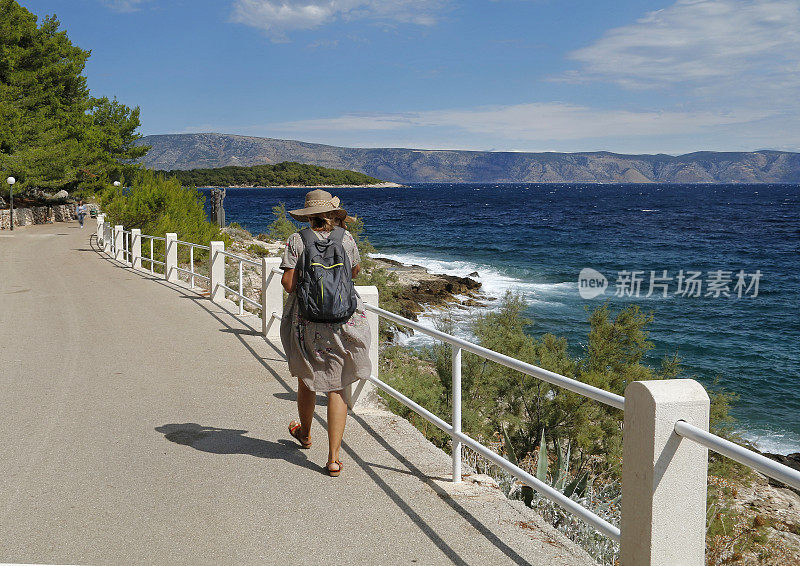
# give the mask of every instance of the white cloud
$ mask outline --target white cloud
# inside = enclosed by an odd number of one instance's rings
[[[118,12],[133,12],[139,10],[139,5],[149,1],[150,0],[102,0],[102,3],[111,9]]]
[[[236,0],[233,6],[232,21],[262,29],[277,39],[284,39],[286,31],[312,29],[339,20],[356,20],[363,19],[379,21],[407,23],[422,25],[434,25],[447,0]]]
[[[514,151],[589,151],[606,150],[624,153],[662,153],[681,154],[700,150],[723,151],[750,151],[758,149],[777,149],[800,152],[800,116],[789,117],[765,110],[711,111],[672,111],[608,109],[555,102],[503,106],[394,113],[352,113],[334,117],[258,124],[205,124],[187,128],[183,132],[213,131],[290,139],[352,147],[410,147],[415,148]]]
[[[687,85],[702,93],[721,92],[737,87],[746,94],[762,87],[774,92],[800,86],[800,0],[681,0],[670,7],[649,13],[634,23],[608,31],[594,44],[571,53],[570,57],[583,67],[562,77],[568,80],[608,80],[627,87],[639,88]]]
[[[679,0],[667,8],[646,14],[634,23],[609,30],[593,44],[568,54],[577,67],[561,76],[561,80],[589,82],[604,81],[635,89],[652,89],[639,97],[638,107],[603,108],[593,103],[543,102],[462,109],[346,114],[333,117],[238,127],[238,132],[342,145],[383,147],[402,145],[406,147],[521,150],[548,148],[569,151],[607,149],[614,151],[683,153],[702,149],[733,151],[773,148],[800,150],[800,0]],[[311,29],[339,20],[368,19],[426,24],[434,22],[447,1],[397,0],[236,0],[234,20],[264,29],[275,39],[291,29]]]
[[[478,108],[399,113],[369,114],[350,114],[328,119],[304,120],[270,125],[271,130],[300,132],[391,131],[430,128],[467,132],[475,135],[521,141],[577,140],[618,136],[664,136],[700,132],[707,128],[747,123],[768,117],[766,113],[749,111],[733,113],[719,112],[663,112],[649,111],[607,110],[555,102]]]

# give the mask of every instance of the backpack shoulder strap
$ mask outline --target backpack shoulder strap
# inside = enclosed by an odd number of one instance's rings
[[[309,227],[299,231],[299,233],[303,242],[305,250],[309,250],[315,241],[317,241],[317,237],[313,230]]]
[[[300,278],[303,279],[303,274],[309,260],[309,254],[313,248],[314,243],[317,239],[315,234],[310,227],[301,230],[297,233],[300,235],[304,248],[303,252],[299,255],[296,267],[300,272]]]
[[[343,242],[343,238],[345,234],[345,229],[339,226],[334,228],[329,237],[330,240],[337,242],[341,245]]]

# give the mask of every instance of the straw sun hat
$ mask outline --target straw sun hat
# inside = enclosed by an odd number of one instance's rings
[[[307,222],[310,216],[312,216],[328,212],[337,212],[336,216],[340,218],[346,218],[347,214],[346,210],[340,207],[340,199],[323,190],[318,189],[310,191],[306,195],[304,208],[290,211],[289,214],[295,219],[302,222]]]

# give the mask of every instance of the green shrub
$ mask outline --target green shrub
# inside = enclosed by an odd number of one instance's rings
[[[267,233],[272,239],[282,242],[286,242],[290,235],[300,229],[300,225],[296,223],[288,217],[285,204],[282,202],[272,208],[272,213],[276,219],[268,226]]]
[[[270,251],[262,246],[255,244],[250,244],[247,248],[248,252],[259,257],[266,257],[270,256]]]
[[[177,233],[178,239],[195,243],[207,245],[211,240],[220,240],[230,244],[229,238],[220,232],[219,228],[208,220],[203,206],[204,200],[202,194],[195,190],[182,188],[175,179],[167,179],[148,170],[143,170],[136,173],[129,187],[111,187],[104,190],[101,196],[101,204],[109,223],[123,225],[126,229],[139,228],[145,234],[162,237],[169,232]],[[157,248],[163,252],[163,244],[158,242]],[[185,247],[180,247],[181,251],[185,253]]]

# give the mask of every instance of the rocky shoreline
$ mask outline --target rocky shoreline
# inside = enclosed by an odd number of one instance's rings
[[[482,307],[486,306],[486,301],[495,300],[480,293],[481,283],[469,277],[460,277],[452,275],[431,273],[424,267],[417,265],[407,265],[391,259],[375,256],[371,258],[378,267],[396,275],[401,289],[397,296],[403,312],[397,313],[413,320],[418,320],[418,314],[423,313],[426,307],[437,307],[454,306],[458,308]]]

